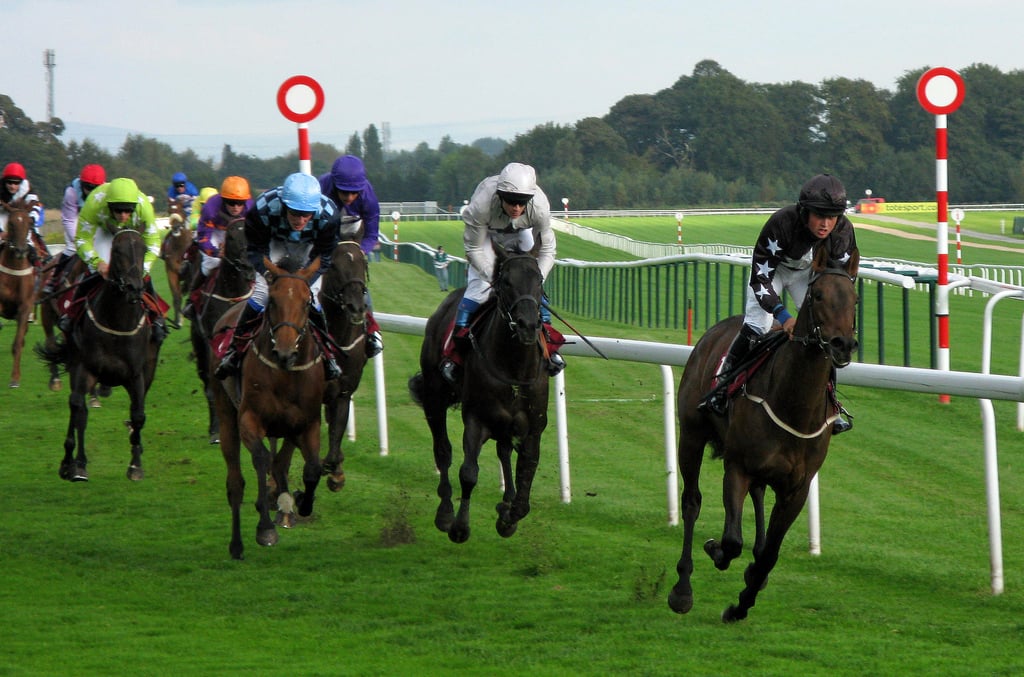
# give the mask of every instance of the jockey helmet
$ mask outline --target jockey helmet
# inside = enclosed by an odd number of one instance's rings
[[[19,179],[23,181],[27,179],[27,175],[24,167],[22,164],[15,162],[10,162],[4,168],[2,174],[2,179]]]
[[[133,206],[138,203],[140,192],[135,181],[129,178],[116,178],[110,182],[107,186],[105,198],[108,205],[119,204],[129,204]]]
[[[522,202],[529,201],[537,191],[536,174],[534,168],[528,165],[513,162],[505,166],[498,177],[497,192],[502,199],[512,202]]]
[[[208,186],[201,189],[197,198],[196,199],[196,204],[193,209],[193,213],[209,200],[214,195],[218,194],[217,190],[212,187]]]
[[[845,212],[847,204],[846,190],[841,182],[833,176],[828,174],[822,174],[814,177],[805,183],[800,192],[798,205],[805,210],[823,216],[838,216]]]
[[[286,178],[280,192],[281,201],[290,209],[294,211],[319,213],[321,205],[321,193],[319,182],[309,174],[298,172],[290,175]]]
[[[175,172],[172,177],[172,184],[183,184],[187,183],[188,179],[186,174],[182,172]]]
[[[345,155],[338,158],[334,163],[331,170],[331,178],[336,189],[345,192],[360,192],[364,189],[367,182],[365,167],[363,163],[358,157],[351,155]]]
[[[228,176],[222,183],[220,190],[221,199],[230,200],[244,201],[251,198],[251,194],[249,184],[245,178],[238,176]]]
[[[79,178],[81,182],[96,186],[106,183],[106,174],[104,168],[98,164],[87,164],[82,169]]]

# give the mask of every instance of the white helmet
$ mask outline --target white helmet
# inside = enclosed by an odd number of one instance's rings
[[[497,192],[500,197],[515,200],[527,201],[537,193],[536,173],[533,167],[520,163],[513,162],[506,165],[499,175],[497,186]]]

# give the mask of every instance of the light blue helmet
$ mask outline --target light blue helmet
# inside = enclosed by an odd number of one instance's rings
[[[319,213],[321,205],[321,188],[316,178],[308,174],[298,172],[290,175],[286,178],[280,193],[281,199],[289,209],[296,211]]]

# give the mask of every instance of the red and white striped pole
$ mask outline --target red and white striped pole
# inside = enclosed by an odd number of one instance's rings
[[[948,154],[946,116],[960,106],[964,97],[963,80],[956,71],[943,67],[927,70],[920,78],[917,84],[917,98],[923,108],[936,116],[936,175],[938,284],[935,314],[937,319],[939,344],[938,357],[938,369],[950,370],[949,349],[949,299],[948,276],[948,181],[947,166]],[[939,403],[950,403],[949,394],[941,394]]]
[[[958,265],[962,265],[961,229],[961,222],[964,217],[964,210],[960,208],[956,208],[951,211],[951,215],[956,224],[956,240],[957,262]]]
[[[298,129],[299,171],[306,174],[312,174],[310,149],[308,133],[308,123],[322,112],[324,101],[324,93],[319,83],[309,76],[297,75],[287,79],[279,88],[277,94],[277,104],[280,111],[288,120],[297,123]]]
[[[393,220],[394,227],[393,236],[393,241],[394,245],[393,252],[393,260],[398,263],[399,259],[399,249],[398,245],[399,241],[399,222],[401,215],[398,210],[392,212],[391,216]]]
[[[681,248],[683,244],[682,239],[682,224],[684,216],[682,212],[675,213],[675,217],[677,221],[677,245]]]

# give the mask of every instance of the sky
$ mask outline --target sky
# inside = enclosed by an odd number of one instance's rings
[[[832,77],[862,78],[891,91],[906,72],[938,65],[959,70],[980,62],[1007,72],[1024,68],[1020,34],[1024,21],[1024,4],[1015,0],[872,0],[819,2],[746,0],[715,2],[695,0],[634,0],[630,3],[595,0],[520,0],[507,4],[470,0],[164,0],[160,2],[105,0],[8,0],[4,3],[5,61],[0,87],[34,121],[46,120],[48,95],[44,51],[54,49],[54,114],[73,130],[116,152],[128,132],[164,140],[180,151],[189,146],[202,157],[218,157],[225,143],[238,153],[270,158],[298,148],[297,126],[277,110],[277,89],[294,74],[313,77],[324,90],[323,111],[308,124],[309,140],[344,148],[350,136],[374,124],[380,132],[389,127],[391,150],[412,149],[422,141],[434,149],[445,134],[462,145],[489,136],[510,140],[542,123],[571,125],[586,117],[602,117],[625,95],[658,93],[708,58],[747,83],[821,82]]]

